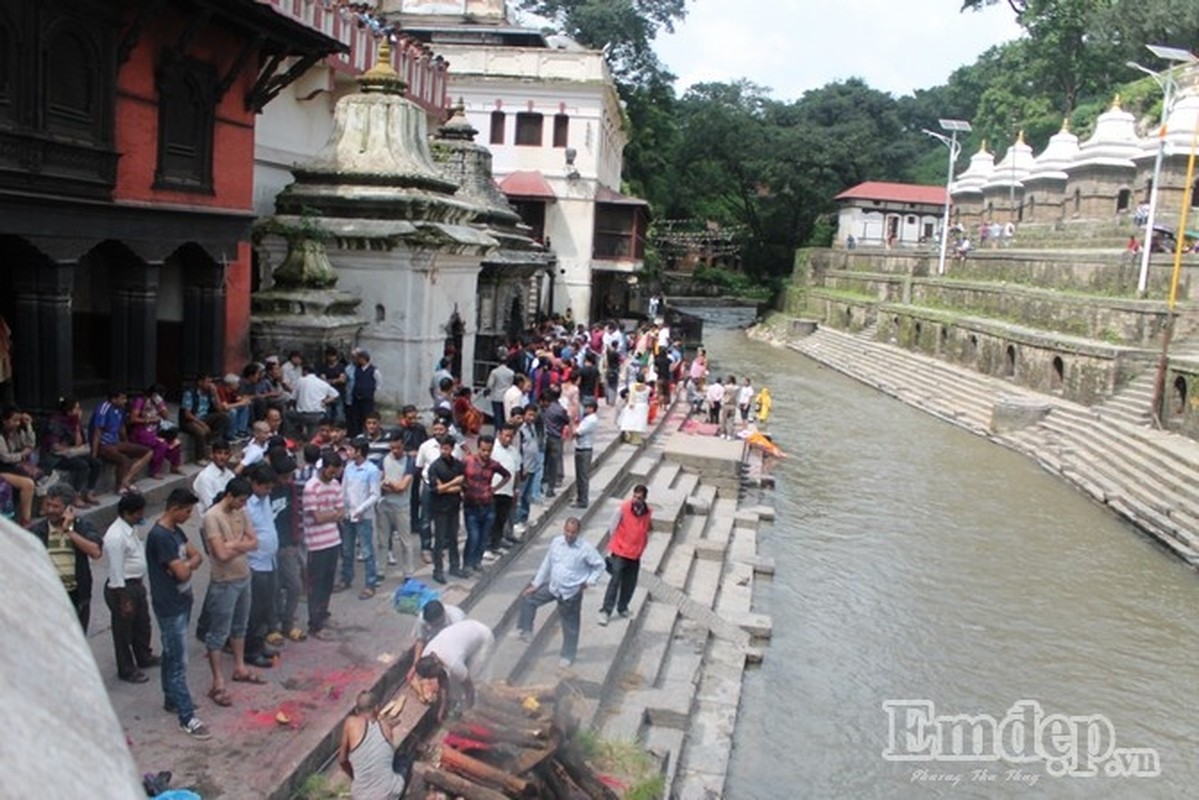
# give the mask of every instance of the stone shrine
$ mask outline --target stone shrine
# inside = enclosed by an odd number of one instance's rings
[[[452,117],[440,129],[431,145],[432,157],[444,176],[460,185],[458,198],[474,203],[479,209],[473,221],[499,243],[499,247],[484,258],[479,276],[478,295],[478,319],[473,377],[476,384],[484,382],[490,369],[498,362],[495,355],[500,346],[522,334],[538,316],[548,310],[548,290],[555,278],[556,257],[531,237],[532,231],[512,208],[493,179],[491,151],[473,141],[478,132],[467,119],[460,101]]]
[[[275,254],[282,249],[278,230],[305,230],[322,239],[339,286],[365,303],[365,320],[356,344],[368,350],[382,375],[376,399],[380,405],[395,407],[408,403],[426,406],[433,369],[448,344],[454,344],[462,365],[473,363],[480,261],[497,247],[497,240],[472,224],[480,209],[453,197],[458,185],[439,174],[430,158],[425,111],[404,97],[406,86],[390,64],[389,46],[384,39],[376,66],[359,78],[360,91],[338,100],[330,142],[311,160],[292,169],[295,180],[276,197],[276,215],[262,224],[264,249]]]

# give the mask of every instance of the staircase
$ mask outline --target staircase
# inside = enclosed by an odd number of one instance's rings
[[[507,564],[488,590],[490,598],[511,598],[504,602],[481,603],[470,611],[471,616],[493,627],[498,642],[491,664],[491,678],[519,685],[543,685],[569,680],[578,694],[574,706],[584,722],[606,739],[636,742],[661,758],[669,797],[698,798],[722,795],[731,750],[744,666],[762,657],[754,642],[770,637],[771,620],[750,610],[755,575],[773,572],[772,564],[757,556],[757,530],[761,519],[773,519],[773,510],[763,507],[739,508],[736,493],[705,483],[701,476],[670,459],[666,440],[656,438],[628,465],[604,464],[592,479],[594,496],[606,498],[582,512],[584,536],[603,550],[607,523],[634,484],[647,484],[654,523],[628,620],[615,616],[606,627],[596,623],[606,580],[585,595],[579,649],[572,667],[559,667],[560,626],[552,604],[538,610],[531,643],[520,641],[515,630],[521,591],[529,583],[566,514],[579,511],[565,508],[543,528],[544,533]],[[739,442],[712,441],[706,450],[726,449],[736,472],[744,446]],[[683,419],[681,408],[666,419],[663,430],[677,430]]]
[[[807,338],[790,343],[789,347],[918,408],[1025,454],[1125,518],[1191,564],[1199,567],[1199,442],[1127,420],[1110,403],[1098,409],[1022,389],[1015,385],[887,344],[865,341],[853,335],[822,328]],[[1014,397],[1048,406],[1049,412],[1040,422],[1014,433],[996,434],[990,429],[991,410],[997,400]],[[1137,387],[1136,380],[1121,397]]]

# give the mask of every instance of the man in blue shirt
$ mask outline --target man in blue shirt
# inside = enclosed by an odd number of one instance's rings
[[[555,601],[564,634],[559,665],[565,669],[573,664],[577,651],[583,594],[586,587],[595,585],[604,571],[604,560],[593,545],[580,538],[581,522],[577,517],[566,519],[563,533],[554,539],[534,578],[523,592],[517,628],[522,641],[530,641],[537,607]]]
[[[261,668],[270,668],[274,665],[269,656],[277,653],[266,645],[266,635],[279,629],[277,606],[278,588],[276,567],[279,542],[271,494],[276,482],[276,474],[269,464],[260,461],[248,470],[252,493],[246,504],[245,511],[257,538],[257,548],[246,554],[251,571],[251,605],[245,649],[245,663]]]
[[[108,392],[108,399],[95,408],[89,423],[89,434],[92,456],[114,464],[116,485],[121,493],[133,490],[136,477],[150,462],[153,451],[148,447],[128,441],[126,434],[126,415],[127,395],[123,390],[113,389]]]
[[[339,590],[344,591],[352,586],[354,577],[354,561],[358,544],[365,553],[365,585],[358,598],[364,600],[373,597],[381,580],[377,571],[373,527],[376,506],[381,499],[382,472],[368,460],[369,444],[363,439],[356,439],[353,446],[353,458],[346,463],[342,478],[345,506],[345,517],[343,521],[342,568],[342,578]]]
[[[196,444],[197,461],[204,465],[210,457],[211,444],[225,438],[229,422],[229,417],[217,391],[213,376],[200,376],[194,386],[185,386],[182,396],[179,417],[181,429],[195,438]]]

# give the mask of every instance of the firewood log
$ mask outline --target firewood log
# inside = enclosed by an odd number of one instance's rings
[[[502,742],[516,745],[523,748],[541,748],[545,746],[547,739],[531,731],[508,728],[493,723],[481,724],[482,718],[474,717],[468,712],[459,720],[448,723],[446,729],[450,732],[461,736],[489,742]]]
[[[441,752],[440,766],[478,783],[482,783],[501,789],[512,794],[521,795],[526,791],[528,781],[451,748],[443,748]]]
[[[423,773],[424,782],[429,785],[437,787],[446,791],[455,797],[461,797],[467,800],[508,800],[507,796],[501,792],[478,784],[442,769],[430,768]]]

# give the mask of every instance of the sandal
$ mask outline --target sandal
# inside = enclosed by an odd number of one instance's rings
[[[233,703],[232,699],[225,689],[218,689],[214,688],[210,689],[207,695],[216,705],[223,707],[230,707]]]
[[[358,596],[358,599],[362,600],[366,600],[374,597],[376,592],[375,588],[371,587],[367,587],[362,590]]]
[[[241,674],[233,673],[232,678],[233,682],[261,685],[265,684],[266,682],[262,677],[255,673],[246,672],[248,673]]]

